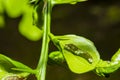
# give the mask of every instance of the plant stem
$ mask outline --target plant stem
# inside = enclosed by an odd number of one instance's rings
[[[48,53],[49,39],[49,35],[48,34],[50,33],[50,29],[51,15],[51,4],[50,0],[45,0],[44,4],[45,2],[43,10],[44,18],[44,26],[43,31],[44,29],[43,34],[43,38],[42,42],[43,40],[42,45],[41,56],[40,57],[37,68],[38,72],[36,75],[37,79],[38,80],[45,80],[46,72],[47,61],[48,57]]]

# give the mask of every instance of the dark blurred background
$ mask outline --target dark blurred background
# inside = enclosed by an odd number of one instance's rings
[[[71,34],[75,34],[86,37],[94,42],[100,54],[102,59],[106,60],[110,60],[111,56],[117,51],[120,46],[120,1],[118,0],[89,0],[86,2],[78,3],[75,5],[63,4],[65,5],[57,5],[53,8],[52,17],[52,22],[51,29],[52,33],[56,34],[57,35]],[[35,68],[37,64],[39,57],[41,46],[41,40],[35,42],[31,41],[28,40],[21,35],[18,31],[18,25],[21,18],[20,16],[18,19],[13,19],[9,18],[6,14],[5,21],[6,19],[6,24],[5,28],[1,28],[0,31],[0,53],[4,54],[29,66],[33,68]],[[119,70],[111,74],[109,78],[100,77],[95,74],[94,72],[90,72],[82,74],[75,74],[69,71],[71,70],[67,69],[64,67],[54,64],[53,64],[48,61],[47,71],[47,75],[46,80],[120,80],[119,76],[120,72]],[[51,43],[50,50],[50,51],[54,50],[54,45],[53,47]],[[27,80],[36,80],[31,77]]]

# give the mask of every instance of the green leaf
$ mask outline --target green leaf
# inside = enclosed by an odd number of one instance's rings
[[[32,18],[33,12],[33,6],[26,6],[25,9],[24,14],[21,21],[20,20],[19,29],[20,33],[28,39],[33,41],[37,41],[37,40],[41,39],[42,35],[42,30],[41,30],[37,27],[34,25],[33,24],[33,16]]]
[[[3,77],[6,76],[7,72],[2,68],[0,66],[0,80],[2,80]]]
[[[83,58],[70,53],[69,51],[65,50],[64,49],[63,53],[67,63],[71,71],[78,74],[84,73],[94,69],[95,66],[91,64],[90,64]]]
[[[1,54],[0,55],[0,80],[10,80],[8,79],[13,80],[12,78],[14,78],[16,80],[24,80],[22,79],[26,80],[27,76],[31,74],[35,74],[36,72],[36,70],[34,70],[27,66],[17,61],[13,60],[8,57]]]
[[[92,42],[89,40],[83,37],[74,35],[66,35],[62,36],[56,36],[56,38],[52,41],[56,40],[54,41],[58,43],[54,43],[58,46],[62,48],[60,49],[62,52],[67,63],[69,67],[72,72],[80,74],[80,73],[84,73],[94,69],[97,63],[99,62],[100,58],[99,54],[94,45],[93,42]],[[72,43],[72,46],[67,46],[66,48],[66,44],[67,45],[69,44],[71,45]],[[56,41],[57,40],[59,41]]]
[[[120,49],[112,56],[111,61],[120,63]]]
[[[120,66],[120,48],[113,56],[111,59],[111,61],[106,61],[100,60],[96,67],[96,73],[100,76],[106,76],[106,74],[109,74],[116,71]]]
[[[28,76],[29,74],[34,72],[34,70],[33,70],[27,66],[17,61],[13,60],[8,57],[4,56],[5,55],[0,54],[0,68],[1,70],[0,71],[2,71],[0,74],[6,73],[7,74],[11,74],[24,75]]]
[[[35,10],[39,8],[33,8],[35,7],[28,2],[31,0],[0,0],[1,4],[0,2],[0,11],[4,12],[2,11],[4,11],[5,8],[5,12],[7,12],[8,16],[14,18],[18,17],[22,15],[23,15],[22,18],[21,22],[20,20],[19,29],[20,33],[28,39],[34,41],[39,41],[37,40],[41,39],[42,35],[42,30],[38,29],[40,28],[37,28],[43,25],[42,17],[41,15],[42,14],[42,8],[40,7],[41,9],[40,11],[38,14],[37,11]],[[4,26],[5,22],[4,24],[4,17],[0,15],[0,25],[1,27]],[[33,21],[33,17],[34,15],[34,19]],[[39,15],[41,16],[38,16],[39,13]],[[4,9],[2,8],[4,7]],[[39,23],[38,21],[39,19]]]
[[[76,4],[78,2],[82,2],[87,0],[51,0],[52,2],[52,4]]]
[[[9,16],[13,18],[15,18],[21,15],[23,12],[25,6],[28,5],[28,1],[30,0],[2,0],[6,11]]]

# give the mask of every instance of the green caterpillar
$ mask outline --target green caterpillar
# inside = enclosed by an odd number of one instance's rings
[[[93,61],[92,57],[86,52],[80,49],[76,46],[73,44],[65,44],[64,49],[65,49],[69,51],[75,55],[80,56],[84,58],[90,63],[94,62]]]

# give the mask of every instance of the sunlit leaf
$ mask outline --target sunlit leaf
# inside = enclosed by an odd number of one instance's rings
[[[4,11],[7,12],[8,16],[14,18],[21,16],[22,16],[22,20],[20,21],[19,28],[20,33],[28,39],[34,41],[35,41],[39,40],[42,36],[42,30],[38,29],[41,27],[41,29],[43,24],[42,15],[39,14],[42,14],[42,8],[43,6],[42,5],[44,4],[40,3],[43,4],[39,6],[41,7],[35,7],[32,5],[31,5],[29,1],[31,0],[0,0],[1,4],[0,2],[0,27],[3,27],[5,25],[4,18],[1,14],[3,12],[3,6],[5,10]],[[39,13],[37,13],[38,8],[41,9]]]
[[[118,71],[118,69],[120,66],[120,48],[113,56],[111,59],[111,61],[106,61],[100,60],[96,67],[96,73],[100,76],[105,76],[105,77],[109,75],[108,74],[115,72],[117,69]],[[106,75],[106,74],[107,74],[108,75]]]
[[[8,70],[12,71],[12,68],[15,68],[18,69],[16,68],[21,69],[27,69],[28,71],[31,70],[32,70],[32,69],[25,65],[17,61],[13,60],[8,57],[1,54],[0,55],[0,67],[6,68],[4,69],[6,70],[10,71]]]
[[[2,79],[7,73],[1,66],[0,68],[0,80],[2,80]]]
[[[6,56],[4,56],[4,55],[0,54],[0,73],[1,75],[0,75],[0,79],[2,79],[3,77],[9,76],[9,75],[17,75],[17,76],[26,77],[30,74],[30,72],[32,72],[33,70],[27,66],[17,61],[13,60]],[[19,71],[19,69],[21,69],[21,71]],[[14,68],[16,68],[14,69]],[[24,70],[26,70],[24,71]],[[16,70],[15,69],[16,69]],[[17,69],[18,69],[18,70]],[[23,70],[23,71],[22,70]],[[26,72],[25,72],[26,71]]]
[[[120,49],[112,56],[111,61],[117,62],[116,61],[120,63]]]
[[[51,0],[52,2],[52,4],[76,4],[78,2],[82,2],[87,0]]]
[[[67,35],[63,36],[57,36],[56,40],[57,39],[59,43],[59,44],[57,43],[56,45],[60,46],[65,59],[71,71],[75,73],[84,73],[94,69],[97,63],[99,62],[100,58],[99,54],[94,45],[93,42],[92,42],[89,40],[83,37],[74,35]],[[66,44],[71,44],[75,45],[73,46],[68,47],[70,46],[67,47],[71,49],[66,49]],[[76,52],[77,50],[77,54]]]
[[[3,0],[3,3],[6,11],[9,16],[15,18],[19,16],[23,13],[24,8],[28,3],[29,0]]]
[[[69,67],[72,72],[80,74],[80,73],[84,73],[94,69],[95,66],[91,64],[90,64],[83,58],[70,53],[71,52],[69,52],[65,50],[64,49],[63,53],[67,63]]]
[[[24,36],[30,40],[35,41],[39,40],[42,36],[42,31],[33,24],[33,19],[32,14],[33,16],[32,10],[33,12],[33,6],[26,6],[25,9],[24,14],[21,21],[20,20],[19,29],[20,33]]]

